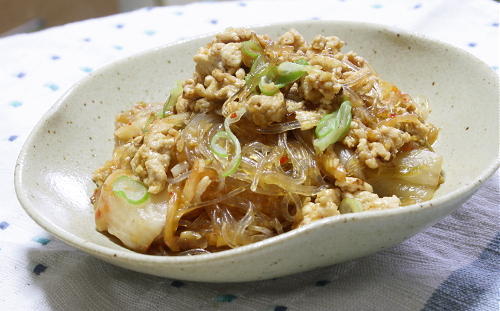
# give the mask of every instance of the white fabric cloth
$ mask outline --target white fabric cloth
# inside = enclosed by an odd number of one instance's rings
[[[229,27],[295,20],[323,19],[327,20],[349,20],[382,23],[417,32],[456,45],[474,54],[498,71],[499,61],[499,3],[488,0],[465,1],[443,0],[407,0],[275,1],[207,2],[176,7],[146,8],[134,12],[79,22],[34,33],[19,35],[0,39],[0,213],[0,309],[11,310],[311,310],[499,310],[499,181],[498,172],[466,204],[434,226],[391,249],[363,258],[322,269],[269,281],[235,284],[209,284],[177,281],[135,273],[107,264],[58,241],[35,224],[22,210],[14,193],[13,174],[16,157],[25,139],[37,120],[69,87],[89,72],[111,61],[182,38],[219,30]]]

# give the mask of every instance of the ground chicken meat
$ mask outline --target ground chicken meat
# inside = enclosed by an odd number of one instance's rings
[[[206,75],[202,83],[195,83],[191,80],[184,84],[184,91],[183,98],[190,100],[204,99],[216,103],[224,102],[228,98],[235,93],[244,85],[244,81],[232,75],[225,73],[218,69],[214,69],[211,75]]]
[[[171,156],[171,150],[175,144],[175,137],[179,134],[173,129],[166,134],[164,134],[159,132],[149,133],[144,137],[144,142],[130,162],[132,170],[137,176],[141,178],[145,185],[148,186],[148,191],[155,194],[161,192],[165,187],[167,179],[166,171],[170,164]]]
[[[229,28],[224,31],[224,32],[217,34],[215,38],[217,42],[227,43],[234,42],[239,42],[246,41],[250,39],[252,35],[252,31],[248,29],[240,28]]]
[[[248,99],[247,108],[248,113],[251,120],[258,126],[265,127],[275,122],[282,122],[287,112],[283,94],[279,92],[272,96],[262,95],[253,95]]]
[[[314,38],[310,44],[309,52],[311,55],[325,53],[333,54],[337,54],[344,45],[344,42],[339,39],[338,37],[334,36],[330,36],[326,37],[322,35],[319,35]]]
[[[381,198],[376,194],[369,191],[358,191],[360,192],[351,193],[347,192],[343,194],[344,198],[353,198],[359,201],[362,205],[364,210],[376,210],[392,208],[396,208],[400,206],[400,199],[395,196],[387,197],[383,197]]]
[[[338,206],[340,203],[341,193],[339,189],[326,189],[319,192],[316,197],[314,203],[310,201],[305,203],[302,209],[302,214],[303,218],[300,225],[305,225],[317,220],[321,219],[326,217],[339,215]]]
[[[106,179],[112,172],[118,168],[118,166],[116,162],[112,160],[107,160],[103,166],[99,168],[95,171],[94,172],[92,176],[92,179],[96,184],[99,187],[103,185]]]
[[[148,191],[155,194],[161,192],[165,187],[167,178],[166,171],[170,165],[171,157],[171,151],[175,145],[176,139],[179,135],[179,131],[174,129],[183,125],[185,119],[190,114],[178,114],[165,118],[161,118],[151,121],[151,119],[157,114],[152,112],[159,110],[161,106],[147,105],[140,103],[129,111],[122,113],[117,117],[115,135],[117,139],[117,145],[114,151],[112,160],[106,162],[104,166],[94,172],[93,179],[98,185],[102,185],[107,177],[118,168],[133,172],[148,187]]]
[[[290,99],[285,99],[286,107],[286,109],[288,113],[292,113],[296,112],[303,111],[304,107],[304,101],[297,101]]]
[[[242,58],[241,45],[239,41],[241,37],[249,38],[250,34],[238,29],[229,29],[206,46],[201,48],[193,58],[196,64],[196,70],[192,79],[187,79],[183,85],[183,93],[176,103],[176,112],[183,112],[190,111],[197,112],[209,112],[214,110],[244,86],[245,71],[242,67]]]
[[[344,138],[343,142],[347,147],[355,149],[361,161],[368,167],[374,169],[379,168],[379,161],[388,161],[392,159],[403,145],[411,141],[411,135],[408,133],[393,127],[384,126],[374,129],[369,128],[365,126],[359,121],[351,121],[351,129],[348,135]]]
[[[307,49],[307,45],[304,39],[300,33],[299,33],[294,29],[291,30],[287,32],[286,32],[278,39],[278,43],[281,45],[287,46],[291,46],[293,47],[295,52],[299,51],[304,51]]]
[[[351,192],[351,193],[359,191],[364,191],[373,192],[373,189],[371,185],[361,179],[354,177],[346,177],[346,178],[342,180],[338,180],[335,182],[336,186],[340,188],[343,192]]]
[[[209,48],[205,47],[201,48],[193,58],[196,64],[196,71],[202,75],[208,75],[215,69],[223,70],[234,74],[240,67],[242,60],[242,55],[240,45],[240,43],[213,43]]]
[[[228,43],[222,47],[221,53],[221,57],[224,65],[227,68],[231,68],[236,70],[239,69],[242,62],[242,58],[241,45],[240,43]]]
[[[335,58],[331,56],[325,55],[316,55],[312,57],[311,56],[310,61],[309,61],[311,65],[316,65],[321,67],[321,70],[330,72],[334,72],[337,79],[340,78],[343,64],[342,63],[342,62]]]
[[[335,97],[340,91],[343,86],[339,83],[335,73],[322,71],[316,71],[310,73],[304,77],[302,82],[300,86],[301,92],[304,96],[307,101],[319,104],[324,104],[328,105],[331,104]]]
[[[138,136],[125,143],[121,145],[116,147],[113,155],[113,159],[106,161],[104,165],[100,168],[95,171],[93,175],[93,180],[98,186],[102,185],[108,176],[115,170],[119,168],[125,168],[130,169],[130,162],[136,153],[139,147],[141,146],[143,138],[142,136]]]
[[[196,71],[203,75],[209,75],[214,68],[223,69],[223,64],[221,58],[220,51],[225,44],[218,43],[213,45],[209,48],[205,47],[201,48],[198,52],[193,58],[196,64]]]

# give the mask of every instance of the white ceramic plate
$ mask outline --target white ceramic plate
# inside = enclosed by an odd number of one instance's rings
[[[432,108],[431,121],[442,129],[435,150],[444,157],[445,183],[440,187],[433,200],[425,203],[397,209],[350,214],[324,219],[290,232],[250,245],[218,253],[187,257],[159,257],[135,253],[113,242],[95,230],[92,207],[89,199],[95,187],[90,174],[110,158],[113,147],[113,128],[115,115],[139,101],[159,102],[164,100],[171,85],[176,81],[190,76],[194,68],[192,57],[198,48],[210,40],[210,35],[148,51],[109,65],[90,75],[70,89],[46,114],[36,126],[22,149],[16,166],[15,185],[18,198],[28,214],[41,226],[66,243],[113,264],[140,272],[186,280],[221,282],[246,281],[272,278],[337,263],[370,254],[400,242],[431,225],[458,207],[497,169],[498,131],[498,78],[489,67],[468,53],[449,45],[385,27],[361,23],[320,21],[271,25],[253,28],[258,32],[277,36],[290,28],[295,28],[309,40],[316,34],[336,35],[348,43],[344,50],[353,50],[364,56],[385,79],[393,82],[408,93],[428,97]]]

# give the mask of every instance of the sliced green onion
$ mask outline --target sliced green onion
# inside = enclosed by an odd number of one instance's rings
[[[218,144],[218,140],[222,139],[227,140],[231,140],[231,138],[229,134],[225,131],[219,131],[212,137],[210,145],[211,149],[212,152],[216,155],[220,157],[226,158],[229,156],[227,150]]]
[[[339,209],[339,210],[342,214],[349,213],[354,213],[363,211],[363,208],[361,202],[355,199],[351,198],[344,198],[340,204]]]
[[[283,62],[277,67],[268,63],[263,55],[258,55],[255,59],[249,72],[245,77],[246,87],[252,92],[258,85],[262,94],[271,96],[277,93],[279,89],[299,79],[307,73],[307,65],[289,62]]]
[[[344,101],[341,105],[339,110],[334,113],[325,115],[320,121],[315,129],[316,139],[314,139],[313,144],[316,150],[322,152],[330,145],[336,143],[340,139],[346,135],[349,130],[352,118],[351,109],[351,103],[348,101]]]
[[[302,65],[309,65],[308,61],[302,58],[302,59],[295,60],[294,63]]]
[[[249,72],[248,73],[245,77],[245,81],[247,85],[252,81],[255,74],[262,69],[262,68],[265,64],[264,60],[262,56],[258,56],[253,62]]]
[[[147,190],[146,186],[142,183],[127,176],[121,176],[116,179],[113,184],[112,189],[115,194],[123,198],[132,204],[140,204],[146,201],[149,197],[149,193]]]
[[[334,112],[323,116],[317,125],[315,129],[315,133],[317,138],[321,138],[328,134],[331,130],[329,125],[332,119],[337,117],[338,112],[336,111]]]
[[[145,133],[149,131],[149,127],[154,120],[156,119],[156,115],[153,113],[151,113],[148,119],[147,119],[143,129],[144,134]]]
[[[269,74],[273,69],[275,67],[266,62],[263,56],[258,56],[254,61],[250,71],[245,78],[246,84],[246,88],[250,91],[254,91],[260,82],[261,78]]]
[[[243,53],[250,57],[255,59],[256,58],[261,55],[263,51],[261,46],[260,45],[260,44],[253,40],[249,40],[241,43],[241,48]]]
[[[229,176],[235,173],[238,169],[241,163],[241,158],[242,160],[241,153],[241,149],[240,152],[240,156],[233,159],[233,161],[231,161],[230,166],[222,175],[225,177]],[[239,147],[239,143],[238,141],[238,145]]]
[[[279,91],[279,88],[274,82],[270,81],[268,76],[262,76],[259,83],[259,88],[262,94],[266,95],[271,96],[275,94]]]
[[[278,65],[277,70],[278,77],[276,80],[276,84],[282,87],[299,79],[307,73],[307,66],[305,65],[289,62],[284,62]]]
[[[231,175],[235,173],[238,169],[241,162],[241,147],[240,143],[238,139],[232,132],[230,128],[230,125],[239,121],[244,114],[246,109],[241,109],[234,113],[237,115],[230,114],[225,120],[224,123],[225,131],[231,140],[234,145],[235,153],[230,162],[227,169],[222,173],[222,176],[226,177]]]
[[[176,87],[171,90],[169,96],[166,101],[163,107],[162,115],[163,119],[166,115],[167,111],[171,111],[177,102],[177,101],[179,97],[183,92],[182,81],[178,81]]]
[[[299,79],[307,73],[307,66],[301,64],[288,62],[283,62],[277,67],[269,65],[269,67],[262,71],[261,76],[259,83],[259,88],[262,94],[271,96],[277,93],[279,89]]]
[[[277,69],[278,75],[283,76],[287,76],[294,73],[299,72],[307,72],[307,66],[305,65],[300,64],[292,62],[283,62],[278,65]]]

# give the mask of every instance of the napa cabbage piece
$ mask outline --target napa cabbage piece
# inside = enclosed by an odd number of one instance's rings
[[[430,150],[425,148],[421,148],[406,152],[399,153],[394,160],[389,165],[380,167],[378,170],[365,170],[366,180],[374,187],[374,192],[382,196],[396,195],[401,199],[402,205],[407,205],[422,202],[431,199],[438,186],[443,182],[443,178],[441,174],[443,160],[441,156]]]
[[[135,177],[125,170],[115,170],[106,180],[101,188],[95,195],[96,203],[95,218],[97,231],[107,231],[118,238],[124,245],[133,250],[140,252],[145,252],[156,238],[160,235],[165,223],[166,204],[167,196],[165,192],[157,195],[149,194],[148,199],[138,203],[132,203],[121,195],[117,194],[117,191],[113,191],[113,185],[121,179],[126,178],[134,179]]]

